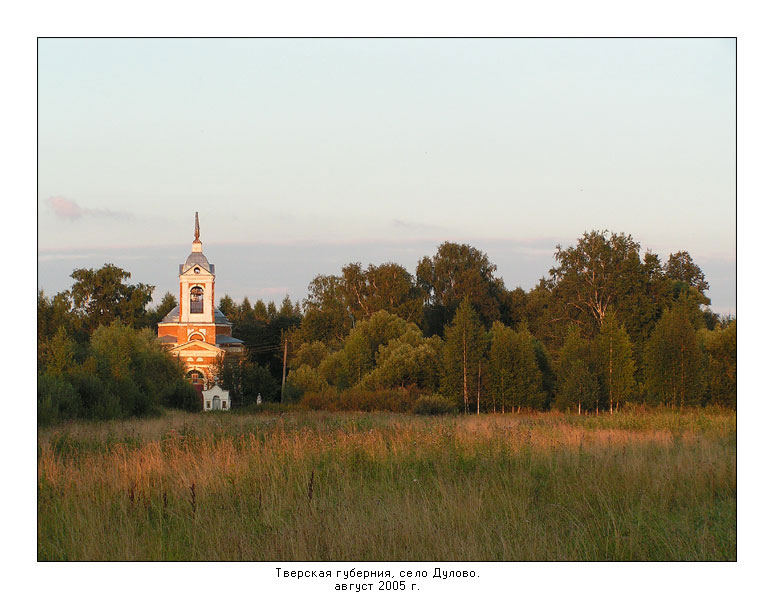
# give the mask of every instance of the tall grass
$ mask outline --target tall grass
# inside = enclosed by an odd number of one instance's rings
[[[376,413],[202,414],[169,413],[160,418],[102,424],[80,423],[39,430],[38,475],[38,556],[40,560],[736,560],[736,429],[734,412],[661,412],[585,417],[553,414],[425,417]]]

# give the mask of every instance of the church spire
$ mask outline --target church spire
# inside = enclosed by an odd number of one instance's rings
[[[195,212],[195,238],[194,242],[199,242],[200,240],[200,229],[198,216],[198,212]]]

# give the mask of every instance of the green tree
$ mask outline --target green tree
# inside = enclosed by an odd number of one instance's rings
[[[517,361],[518,347],[517,335],[515,331],[499,322],[495,322],[491,329],[491,338],[490,353],[488,361],[488,379],[493,401],[493,412],[499,407],[504,413],[506,406],[514,406],[514,399],[518,397],[516,374],[514,367]]]
[[[576,245],[564,249],[558,245],[555,257],[559,264],[550,270],[551,288],[562,305],[566,307],[566,317],[582,326],[588,334],[599,329],[608,310],[616,307],[619,300],[641,293],[644,280],[639,254],[640,246],[629,235],[612,233],[607,231],[591,231],[580,238]]]
[[[379,348],[387,345],[393,340],[406,341],[406,336],[412,336],[416,339],[422,339],[418,326],[382,309],[368,318],[357,323],[344,340],[342,349],[323,359],[320,365],[321,372],[330,385],[343,389],[356,385],[363,380],[376,365],[377,355]]]
[[[465,412],[468,413],[471,397],[478,391],[482,364],[486,348],[486,333],[471,302],[466,297],[459,306],[451,324],[445,328],[445,339],[443,347],[443,360],[444,372],[442,385],[446,394],[462,403]]]
[[[236,304],[232,298],[227,294],[222,297],[219,302],[218,308],[223,315],[232,323],[236,322],[238,319],[238,308]]]
[[[263,401],[269,401],[274,402],[280,400],[280,386],[267,367],[257,364],[244,361],[243,366],[241,393],[243,404],[251,404],[255,402],[258,395],[260,393]]]
[[[630,335],[633,346],[633,355],[636,359],[636,363],[640,361],[640,352],[659,318],[672,302],[671,286],[669,280],[665,277],[659,257],[650,251],[646,251],[640,268],[640,276],[633,278],[634,283],[620,293],[617,302],[616,310],[618,316]]]
[[[298,316],[296,313],[294,306],[289,296],[287,293],[281,304],[279,311],[278,316],[287,318],[292,319]]]
[[[64,326],[60,326],[55,335],[46,343],[45,347],[44,358],[40,366],[49,374],[55,376],[64,376],[72,372],[77,367],[76,358],[77,344],[67,332]]]
[[[572,360],[568,365],[559,383],[559,388],[555,404],[558,409],[563,410],[570,407],[577,408],[579,415],[584,410],[598,409],[600,393],[597,380],[583,360]]]
[[[516,375],[517,393],[515,400],[518,407],[524,407],[532,409],[541,409],[547,396],[542,388],[542,374],[536,359],[535,340],[524,322],[517,333],[515,362],[513,367]]]
[[[684,251],[681,251],[671,254],[664,268],[664,272],[667,278],[683,282],[694,288],[702,294],[707,291],[709,287],[704,274],[700,267],[696,265],[688,252]]]
[[[89,357],[93,366],[86,370],[98,377],[108,396],[116,399],[120,414],[112,415],[106,414],[100,415],[100,407],[96,407],[95,416],[128,416],[149,414],[157,410],[163,403],[168,391],[168,386],[184,376],[179,362],[159,345],[153,333],[146,329],[138,331],[116,321],[109,326],[100,326],[92,335],[89,348]]]
[[[460,304],[466,297],[487,325],[500,319],[507,306],[507,294],[503,281],[495,276],[496,266],[490,262],[486,254],[469,245],[443,242],[433,257],[426,256],[418,262],[416,273],[417,283],[426,308],[424,319],[426,333],[440,333],[449,322]]]
[[[537,364],[541,374],[541,383],[544,394],[544,407],[549,408],[549,403],[554,394],[556,386],[556,375],[553,370],[552,366],[552,362],[546,347],[540,339],[533,337],[533,347]]]
[[[270,301],[267,307],[267,313],[270,320],[270,321],[275,320],[278,316],[278,311],[276,305],[274,301]]]
[[[538,284],[531,289],[526,295],[520,318],[520,322],[526,321],[532,333],[550,347],[553,351],[557,351],[561,345],[568,322],[567,306],[561,301],[557,294],[552,291],[552,283],[542,277]]]
[[[233,406],[243,406],[256,403],[257,395],[261,394],[262,401],[277,402],[280,398],[280,385],[277,380],[266,366],[246,360],[225,360],[219,365],[218,372],[219,383],[223,389],[229,390]]]
[[[71,419],[79,416],[81,412],[80,399],[75,389],[67,379],[59,375],[39,373],[37,379],[37,417],[38,425],[48,425],[64,419]]]
[[[582,411],[597,409],[599,405],[599,386],[597,380],[590,370],[590,365],[592,361],[590,345],[586,340],[582,338],[580,328],[576,325],[571,325],[567,329],[563,344],[559,352],[556,369],[558,382],[557,393],[553,407],[563,410],[575,407],[580,415]]]
[[[237,310],[236,321],[241,322],[251,322],[255,320],[252,304],[246,295],[243,300],[239,306]]]
[[[727,407],[736,408],[737,385],[736,376],[737,359],[736,354],[736,320],[732,320],[726,326],[718,327],[714,331],[701,330],[703,347],[707,357],[707,379],[709,398],[710,403]]]
[[[442,369],[442,340],[437,336],[425,339],[415,324],[411,324],[411,328],[398,338],[391,339],[385,344],[380,346],[376,358],[376,366],[362,382],[367,389],[379,389],[416,387],[429,392],[437,391],[439,384],[439,374]]]
[[[152,298],[153,286],[142,284],[130,285],[123,282],[131,278],[131,273],[111,264],[105,264],[101,269],[77,269],[72,272],[71,276],[75,281],[70,290],[70,295],[75,313],[82,318],[86,329],[90,332],[95,330],[101,325],[107,326],[116,319],[129,326],[140,327],[145,323],[145,308]]]
[[[269,317],[266,305],[261,299],[258,299],[255,304],[254,309],[254,315],[256,320],[263,323],[269,323]]]
[[[78,318],[72,311],[72,306],[68,292],[61,292],[49,299],[42,290],[38,292],[37,306],[38,361],[41,366],[45,360],[48,344],[60,328],[64,328],[68,335],[72,337],[79,345],[88,343],[88,333],[83,330]]]
[[[405,268],[395,263],[385,263],[378,266],[371,264],[365,269],[358,263],[351,263],[342,268],[342,275],[339,281],[342,295],[349,312],[358,320],[367,318],[381,310],[395,314],[408,321],[419,323],[422,310],[422,299],[412,276]]]
[[[178,301],[176,297],[169,292],[166,292],[157,306],[148,312],[147,326],[153,329],[155,329],[158,323],[172,310],[178,305]]]
[[[604,318],[600,331],[595,338],[593,344],[596,370],[601,382],[601,392],[608,402],[610,412],[613,413],[614,409],[618,410],[620,405],[629,400],[635,388],[635,381],[634,377],[635,365],[632,355],[632,344],[623,325],[619,324],[614,313],[609,311]]]
[[[294,355],[290,362],[291,368],[297,368],[306,365],[313,369],[317,368],[320,364],[329,354],[328,348],[319,340],[314,342],[303,342],[294,353]]]
[[[362,328],[357,328],[352,330],[345,341],[344,347],[341,351],[341,369],[339,370],[338,385],[342,387],[350,387],[360,382],[363,377],[369,372],[374,365],[374,352],[371,346],[370,341]]]
[[[301,399],[306,392],[323,392],[330,389],[328,384],[318,369],[315,369],[306,364],[303,364],[290,370],[286,384],[286,400],[290,402],[295,402]]]
[[[304,302],[304,316],[301,322],[301,338],[306,342],[319,341],[329,344],[342,343],[353,325],[353,320],[342,297],[339,278],[332,276],[318,275],[310,284],[308,297]]]
[[[702,355],[696,332],[691,322],[687,306],[679,303],[665,313],[655,327],[646,345],[644,354],[646,385],[653,400],[672,406],[683,407],[700,403],[702,394]]]

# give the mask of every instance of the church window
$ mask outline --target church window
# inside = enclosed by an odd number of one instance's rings
[[[200,314],[204,312],[203,299],[204,296],[202,287],[196,286],[191,289],[190,296],[190,313],[198,313]]]

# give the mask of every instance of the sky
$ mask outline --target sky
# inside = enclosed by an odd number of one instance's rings
[[[554,263],[554,246],[571,244],[586,231],[598,228],[627,233],[666,260],[670,253],[687,249],[707,276],[714,311],[736,314],[735,41],[730,39],[256,39],[241,40],[40,39],[38,53],[38,288],[50,294],[69,287],[71,270],[112,262],[132,272],[132,281],[156,285],[155,300],[177,287],[177,270],[190,251],[194,211],[199,212],[205,255],[217,266],[216,295],[280,301],[285,294],[302,301],[314,275],[338,273],[344,263],[398,262],[413,272],[418,260],[446,240],[471,244],[487,253],[508,287],[532,288]]]

